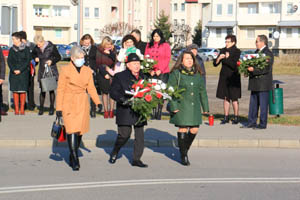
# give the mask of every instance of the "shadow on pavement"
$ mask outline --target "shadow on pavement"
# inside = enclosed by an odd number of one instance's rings
[[[176,162],[180,163],[180,158],[179,152],[175,145],[175,140],[176,142],[177,138],[175,136],[167,132],[162,131],[157,129],[149,128],[145,130],[145,140],[150,140],[169,141],[173,141],[174,143],[170,144],[171,145],[167,148],[158,148],[154,146],[149,145],[147,148],[151,149],[154,152],[159,153],[164,155],[168,158]]]

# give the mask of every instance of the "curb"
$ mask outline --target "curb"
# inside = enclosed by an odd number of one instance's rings
[[[202,147],[211,148],[279,148],[300,149],[300,140],[273,139],[195,139],[192,145],[193,148],[204,148]],[[67,147],[67,142],[59,143],[56,141],[51,139],[45,140],[13,140],[9,139],[7,140],[0,140],[0,148],[10,147],[19,148],[26,148],[49,147]],[[104,148],[113,147],[115,140],[89,140],[87,139],[83,141],[82,147],[93,148],[93,147]],[[177,140],[145,140],[145,147],[151,148],[152,147],[178,147]],[[124,147],[133,147],[133,141],[134,140],[130,139]]]

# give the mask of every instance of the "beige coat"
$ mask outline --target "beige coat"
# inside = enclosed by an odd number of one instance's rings
[[[56,110],[62,111],[64,125],[68,134],[79,132],[83,134],[89,131],[89,102],[88,93],[96,105],[100,104],[100,100],[95,87],[92,74],[92,71],[89,67],[85,66],[82,67],[80,73],[79,73],[70,61],[69,65],[65,66],[61,68],[60,74],[58,82],[57,95],[56,106]]]

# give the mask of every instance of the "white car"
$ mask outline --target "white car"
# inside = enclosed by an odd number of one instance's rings
[[[208,60],[211,60],[216,59],[219,54],[219,50],[214,48],[199,48],[198,51],[199,53],[203,53],[206,57],[207,55]]]

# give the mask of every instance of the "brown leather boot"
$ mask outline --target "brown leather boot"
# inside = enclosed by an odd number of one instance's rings
[[[20,97],[19,99],[19,93],[13,93],[13,97],[15,110],[15,115],[19,115],[20,114],[19,109],[19,101]]]
[[[21,93],[20,96],[20,113],[21,115],[25,115],[25,105],[26,97],[26,93]]]

